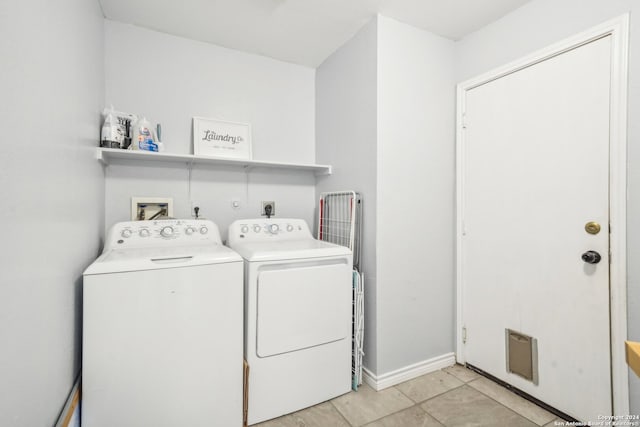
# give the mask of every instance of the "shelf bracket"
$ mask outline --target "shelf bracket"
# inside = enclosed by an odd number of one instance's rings
[[[105,160],[103,156],[103,154],[101,150],[96,150],[96,159],[100,161],[102,164],[106,164]]]
[[[328,165],[330,166],[325,167],[327,168],[316,173],[316,176],[328,176],[332,174],[332,166]]]

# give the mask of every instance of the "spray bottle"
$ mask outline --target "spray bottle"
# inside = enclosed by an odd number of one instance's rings
[[[112,108],[106,115],[102,128],[101,133],[101,147],[110,148],[120,148],[117,136],[117,127],[115,119]]]

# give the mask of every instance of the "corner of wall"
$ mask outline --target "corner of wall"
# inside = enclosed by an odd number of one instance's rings
[[[377,109],[376,113],[377,157],[377,215],[376,234],[377,254],[378,378],[384,378],[409,366],[453,351],[454,251],[455,137],[454,133],[455,91],[452,41],[393,19],[379,16],[377,55]],[[404,238],[395,227],[401,220],[404,230],[412,230],[410,238]],[[424,324],[437,324],[426,337],[419,329]],[[424,227],[424,217],[440,226],[437,230]],[[410,183],[420,183],[419,195]],[[425,337],[416,341],[415,336]]]
[[[316,73],[316,162],[333,165],[333,175],[325,177],[318,177],[316,188],[316,199],[323,191],[352,190],[359,192],[363,199],[363,267],[365,278],[365,347],[364,365],[375,372],[377,368],[376,321],[377,321],[375,276],[376,264],[376,174],[377,82],[377,15],[370,20],[349,40],[319,66]]]

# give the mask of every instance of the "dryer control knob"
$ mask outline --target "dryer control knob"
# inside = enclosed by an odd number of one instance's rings
[[[124,238],[128,238],[131,237],[132,233],[132,231],[128,229],[126,229],[121,232],[121,236]]]
[[[160,234],[164,237],[169,237],[173,236],[174,232],[174,231],[173,227],[169,226],[166,226],[162,228]]]
[[[150,235],[150,233],[148,229],[141,229],[139,232],[140,237],[149,237]]]
[[[245,225],[241,227],[241,232],[246,234],[247,232],[248,234],[249,228],[249,227]]]
[[[256,225],[253,226],[253,231],[257,233],[261,231],[261,226],[256,224]]]
[[[188,235],[192,235],[195,231],[196,230],[192,227],[187,227],[185,230],[185,234]]]
[[[272,234],[276,234],[279,230],[279,226],[276,224],[272,224],[269,226],[269,230]]]
[[[204,226],[200,228],[200,233],[203,234],[203,235],[208,233],[208,228]]]
[[[294,227],[290,224],[288,225],[287,226],[287,230],[288,232],[292,232],[294,229]]]

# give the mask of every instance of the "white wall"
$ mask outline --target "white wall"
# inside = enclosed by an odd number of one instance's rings
[[[462,81],[518,58],[610,19],[631,11],[629,74],[628,187],[628,336],[630,340],[640,341],[640,263],[637,259],[640,248],[640,224],[634,220],[640,216],[640,108],[640,20],[637,15],[640,11],[640,3],[636,0],[533,0],[517,10],[458,42],[456,46],[457,80]],[[640,414],[640,380],[630,371],[630,401],[632,414]]]
[[[318,163],[333,165],[333,175],[318,178],[316,190],[318,199],[322,192],[331,191],[354,190],[360,193],[363,200],[363,233],[362,264],[365,275],[365,314],[364,366],[377,373],[376,324],[376,223],[377,103],[377,22],[374,18],[350,40],[322,63],[316,73],[316,155]]]
[[[377,200],[378,312],[378,372],[385,373],[454,351],[454,165],[455,161],[454,128],[455,96],[454,69],[454,42],[382,16],[378,20],[378,196]]]
[[[99,140],[100,114],[103,102],[103,16],[96,0],[23,0],[0,2],[0,91],[3,101],[0,105],[0,128],[2,132],[2,154],[0,158],[0,220],[3,225],[0,253],[2,270],[0,284],[0,426],[48,426],[54,424],[80,367],[81,323],[81,276],[84,269],[98,254],[103,229],[104,201],[104,174],[94,152]]]
[[[191,136],[192,117],[198,116],[252,123],[253,159],[288,162],[315,163],[314,127],[315,119],[315,70],[251,54],[244,53],[111,21],[105,21],[106,75],[106,102],[119,110],[144,115],[153,123],[161,122],[166,151],[174,153],[192,153]],[[234,219],[260,216],[260,200],[276,200],[276,216],[301,217],[312,223],[315,206],[314,188],[315,178],[311,173],[255,170],[248,172],[233,168],[197,169],[192,172],[191,199],[201,207],[201,214],[218,223],[224,236],[227,227]],[[147,165],[122,166],[114,165],[107,168],[106,199],[106,227],[130,217],[130,196],[172,196],[175,204],[174,217],[189,217],[191,210],[186,167]],[[231,206],[232,197],[241,201],[241,209],[233,210]]]
[[[317,192],[350,189],[362,192],[364,199],[365,336],[365,367],[377,376],[454,351],[454,109],[453,42],[379,15],[362,29],[318,68],[316,78],[317,114],[316,128],[318,161],[333,164],[335,174],[318,181]]]

